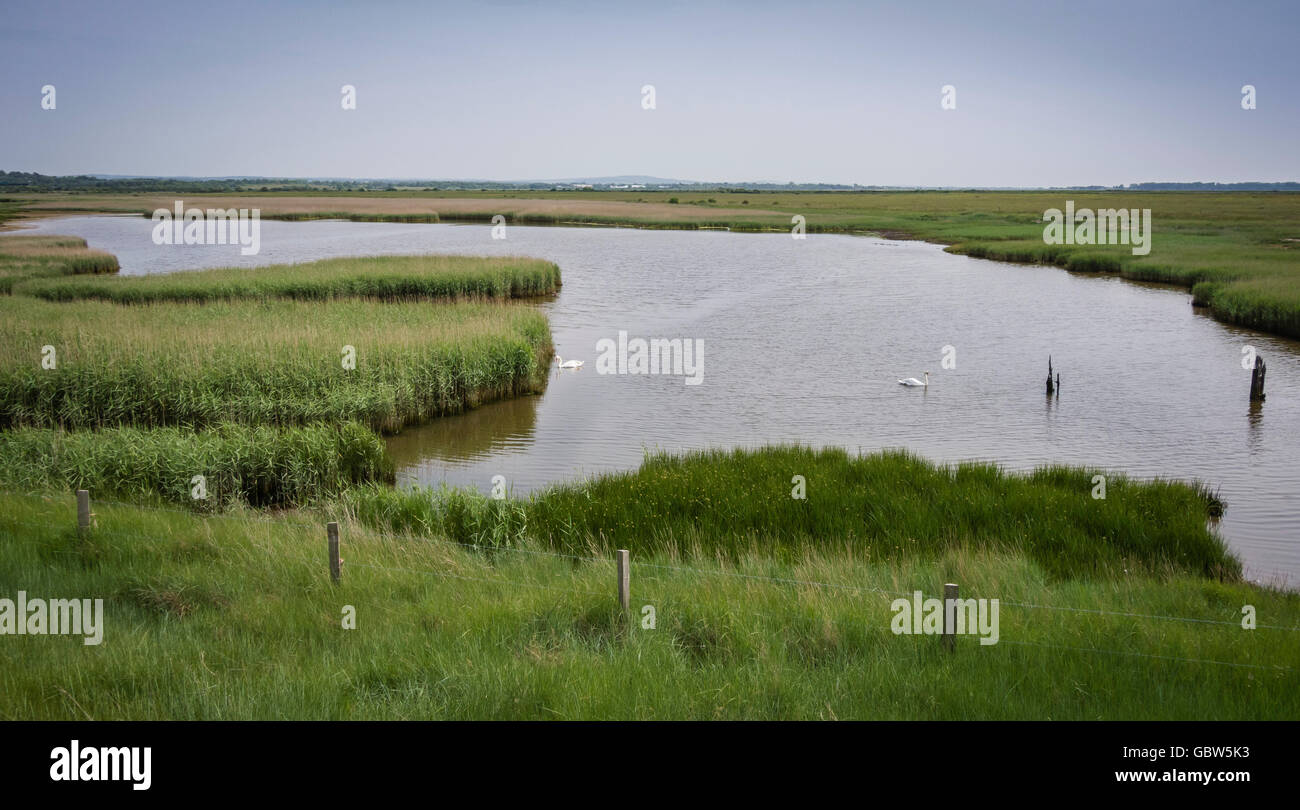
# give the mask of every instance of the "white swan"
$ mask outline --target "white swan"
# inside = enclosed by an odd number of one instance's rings
[[[573,360],[565,361],[557,354],[554,359],[561,369],[574,369],[582,367],[585,361],[580,360]]]
[[[929,373],[927,370],[924,374],[924,382],[913,377],[913,378],[902,379],[898,380],[898,384],[911,387],[928,387],[929,381]]]

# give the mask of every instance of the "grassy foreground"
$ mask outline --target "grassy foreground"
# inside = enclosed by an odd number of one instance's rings
[[[485,222],[498,213],[512,223],[618,225],[639,227],[790,231],[792,216],[804,216],[809,233],[876,233],[945,243],[951,251],[1000,260],[1051,264],[1082,272],[1115,272],[1127,278],[1176,284],[1193,291],[1195,300],[1224,321],[1300,338],[1300,194],[1277,192],[998,191],[994,192],[727,192],[715,190],[654,192],[641,190],[624,192],[445,192],[380,192],[347,194],[253,193],[237,195],[184,195],[194,205],[221,207],[259,207],[265,217],[304,219],[323,215],[396,221],[423,216],[431,220]],[[1150,255],[1133,256],[1129,246],[1044,245],[1042,216],[1047,209],[1063,209],[1068,199],[1081,208],[1150,208],[1154,233]],[[175,194],[32,194],[21,198],[28,212],[71,211],[148,212],[173,205]]]
[[[71,496],[0,495],[0,594],[105,599],[104,642],[93,647],[72,636],[5,637],[0,645],[0,717],[6,719],[279,718],[526,719],[646,718],[751,719],[981,719],[1300,718],[1300,631],[1300,603],[1300,596],[1186,574],[1062,579],[1013,547],[938,545],[886,559],[833,546],[781,560],[753,549],[718,560],[663,553],[633,553],[631,619],[617,609],[614,564],[607,554],[557,556],[530,538],[498,551],[473,550],[444,538],[378,534],[361,523],[343,519],[343,579],[333,586],[326,568],[324,514],[302,510],[277,516],[236,512],[207,516],[96,502],[96,529],[79,538]],[[1001,599],[999,643],[988,647],[962,636],[953,655],[944,654],[936,637],[891,633],[891,601],[919,589],[933,597],[950,580],[961,584],[963,596]],[[1246,631],[1237,624],[1246,603],[1257,609],[1260,628]],[[356,630],[342,627],[348,605],[355,611]],[[594,509],[611,507],[593,492]]]

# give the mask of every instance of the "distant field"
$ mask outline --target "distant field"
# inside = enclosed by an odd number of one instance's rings
[[[743,230],[790,230],[793,215],[804,215],[808,232],[875,233],[945,243],[953,251],[991,259],[1051,264],[1082,272],[1116,272],[1127,278],[1176,284],[1192,290],[1195,299],[1221,320],[1300,339],[1300,194],[1277,192],[797,192],[645,191],[589,192],[397,192],[349,194],[251,193],[244,195],[181,195],[187,202],[208,207],[260,207],[264,216],[297,219],[325,216],[422,221],[487,221],[497,213],[516,223],[615,225],[668,228],[726,227]],[[1151,209],[1154,242],[1149,256],[1133,256],[1128,246],[1053,246],[1042,243],[1043,211],[1062,207],[1070,199],[1079,207]],[[177,194],[51,194],[22,196],[27,215],[75,211],[147,212],[174,204]]]

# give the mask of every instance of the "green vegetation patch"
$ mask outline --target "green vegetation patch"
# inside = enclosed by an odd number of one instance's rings
[[[116,257],[107,253],[89,249],[85,241],[79,237],[2,235],[0,239],[0,293],[9,294],[15,285],[29,279],[48,279],[80,274],[115,273],[119,268]]]
[[[95,301],[58,304],[18,296],[0,299],[0,328],[9,348],[0,360],[0,427],[208,426],[224,422],[276,425],[357,420],[379,431],[389,431],[496,399],[539,390],[545,383],[552,348],[546,316],[533,308],[490,303],[429,304],[345,299],[327,302],[268,300],[130,307]],[[55,367],[46,368],[47,346],[53,347]]]
[[[445,534],[463,542],[500,546],[502,537],[530,538],[568,554],[628,548],[635,554],[666,554],[708,558],[734,558],[752,553],[790,559],[812,551],[875,560],[938,556],[957,549],[983,549],[1024,553],[1056,577],[1120,576],[1127,572],[1181,572],[1218,579],[1237,580],[1242,568],[1206,520],[1223,506],[1203,486],[1167,481],[1143,482],[1108,473],[1106,498],[1092,498],[1094,469],[1050,467],[1027,474],[1008,473],[991,464],[938,465],[900,451],[853,457],[839,449],[816,450],[800,447],[769,447],[764,449],[698,452],[680,456],[650,455],[636,472],[603,475],[584,482],[552,487],[521,503],[523,515],[485,501],[465,503],[465,496],[425,490],[397,492],[363,488],[348,495],[352,513],[364,522],[388,530]],[[794,498],[795,476],[803,476],[806,498]],[[492,523],[498,513],[509,527]]]
[[[90,490],[98,497],[137,498],[175,503],[198,509],[218,509],[238,504],[257,507],[302,505],[340,494],[348,487],[374,481],[392,482],[393,470],[381,440],[363,425],[348,423],[337,425],[318,424],[292,428],[252,427],[227,423],[202,432],[179,428],[138,429],[130,427],[78,432],[35,429],[0,431],[0,487],[12,490]]]

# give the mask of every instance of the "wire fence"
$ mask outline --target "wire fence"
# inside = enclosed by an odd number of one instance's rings
[[[647,581],[680,586],[681,582],[665,573],[695,577],[718,577],[747,582],[912,600],[922,590],[904,591],[783,576],[773,576],[732,570],[656,562],[629,561],[628,572],[639,571],[637,582]],[[618,557],[574,554],[501,545],[461,542],[445,538],[363,529],[355,539],[439,544],[473,550],[488,555],[500,553],[567,560],[571,562],[600,565],[618,564]],[[349,561],[348,568],[416,576],[424,576],[512,588],[526,588],[550,592],[609,598],[612,592],[576,587],[574,583],[560,585],[521,581],[498,577],[481,577],[450,571]],[[1194,625],[1244,628],[1242,621],[1198,616],[1182,616],[997,599],[999,605],[1031,611],[1042,611]],[[998,644],[1092,654],[1134,657],[1165,661],[1271,671],[1295,671],[1294,667],[1090,647],[999,638]],[[252,521],[321,534],[322,525],[308,521],[232,513],[208,513],[176,508],[98,500],[95,505],[172,514],[205,521],[212,518],[243,522]],[[47,532],[61,524],[47,520],[31,522],[0,515],[0,531],[11,531],[11,527]],[[107,527],[115,537],[157,542],[167,538]],[[625,609],[628,605],[628,578],[620,574],[616,594]],[[1300,626],[1255,623],[1252,629],[1297,632]],[[750,609],[745,614],[786,622],[792,615],[775,616]],[[10,493],[51,503],[59,499],[37,494]],[[843,626],[843,620],[824,615],[816,618]],[[680,601],[675,598],[652,600],[660,604]],[[331,553],[337,553],[337,545],[331,545]],[[953,634],[945,626],[945,635]]]

